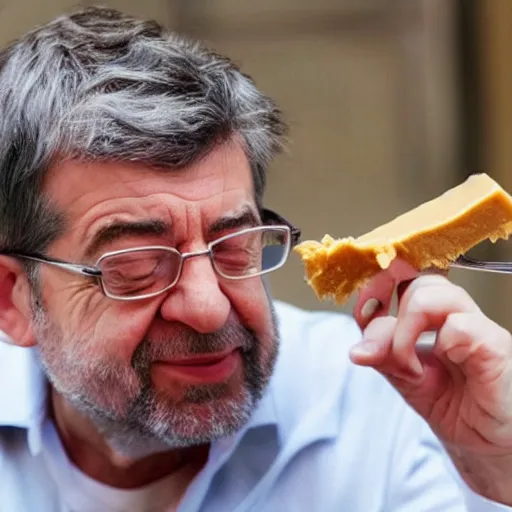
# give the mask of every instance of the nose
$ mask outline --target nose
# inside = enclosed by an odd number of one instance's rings
[[[230,301],[220,286],[218,278],[207,255],[203,255],[185,260],[182,273],[179,281],[166,297],[160,307],[162,318],[169,322],[180,322],[201,333],[209,333],[217,331],[225,325],[228,319],[231,309]]]

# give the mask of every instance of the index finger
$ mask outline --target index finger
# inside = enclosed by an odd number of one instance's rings
[[[396,360],[405,365],[417,359],[415,352],[416,344],[421,334],[428,330],[437,330],[441,328],[449,316],[454,313],[472,313],[480,311],[476,304],[465,290],[452,284],[443,277],[431,275],[433,276],[423,276],[415,281],[405,293],[399,305],[398,317],[393,344],[392,352]],[[415,364],[419,365],[419,361]]]

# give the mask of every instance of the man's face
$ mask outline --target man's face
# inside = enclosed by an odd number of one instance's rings
[[[33,326],[46,370],[54,386],[76,409],[89,415],[110,441],[120,447],[129,441],[137,451],[152,440],[173,447],[202,443],[237,430],[247,421],[273,370],[277,349],[277,334],[271,306],[260,276],[238,281],[224,280],[216,275],[207,256],[199,256],[185,261],[181,279],[171,291],[154,298],[125,302],[107,298],[95,281],[42,264],[39,295],[34,302]],[[48,256],[92,266],[104,252],[153,245],[174,247],[183,252],[202,250],[213,239],[248,226],[251,211],[257,219],[249,164],[241,148],[233,143],[214,150],[207,158],[183,171],[167,172],[129,165],[67,162],[51,170],[45,184],[45,192],[69,220],[66,233],[47,250]],[[98,243],[97,234],[111,224],[141,225],[149,221],[166,226],[163,232],[146,232],[140,229],[123,228]],[[203,358],[204,364],[185,366],[193,358]]]

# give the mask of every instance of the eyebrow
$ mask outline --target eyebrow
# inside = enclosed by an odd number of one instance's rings
[[[244,207],[242,210],[235,214],[223,216],[212,223],[208,229],[208,235],[211,237],[227,230],[239,228],[256,226],[261,224],[261,221],[255,211],[249,207]]]
[[[86,258],[91,258],[104,246],[112,242],[128,236],[161,235],[167,235],[170,231],[170,226],[166,223],[157,219],[152,219],[148,220],[131,222],[118,221],[107,225],[102,228],[93,235],[85,253]]]

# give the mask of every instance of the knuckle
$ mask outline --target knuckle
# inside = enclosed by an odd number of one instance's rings
[[[404,298],[403,302],[408,312],[415,313],[420,313],[445,309],[447,310],[466,312],[480,312],[479,308],[467,291],[462,287],[454,284],[443,278],[443,283],[436,280],[430,282],[428,286],[419,286],[408,290],[408,296]]]
[[[415,295],[421,291],[430,290],[441,287],[445,288],[451,286],[455,287],[455,285],[449,281],[443,276],[436,274],[426,274],[418,277],[411,282],[406,291],[404,295],[404,299],[409,300]]]
[[[437,285],[452,284],[445,276],[437,273],[426,273],[421,275],[415,280],[416,286],[420,287],[427,286]]]
[[[494,322],[489,320],[491,324],[489,327],[489,340],[495,340],[493,344],[503,353],[508,355],[512,354],[512,336],[510,332],[506,329],[498,324]]]
[[[474,303],[474,300],[466,289],[459,285],[456,285],[452,283],[450,284],[452,285],[454,294],[457,294],[457,296],[464,300],[468,302]]]
[[[425,311],[429,306],[432,301],[432,295],[427,288],[418,288],[412,291],[407,302],[407,308],[408,312],[413,313],[419,313]]]
[[[484,345],[494,352],[508,354],[512,353],[512,336],[510,332],[490,319],[483,312],[473,312],[471,313],[455,313],[448,316],[444,325],[444,331],[448,333],[452,339],[457,339],[466,338],[472,340],[476,343]]]
[[[474,300],[468,292],[462,286],[450,283],[450,287],[442,291],[443,296],[445,300],[449,300],[458,305],[460,309],[465,310],[469,312],[479,312],[480,310]]]
[[[461,313],[455,313],[448,316],[444,324],[445,330],[451,333],[456,335],[467,334],[473,330],[472,327],[473,322],[469,319],[467,314]]]

